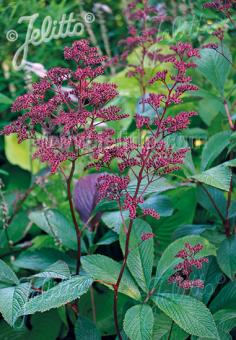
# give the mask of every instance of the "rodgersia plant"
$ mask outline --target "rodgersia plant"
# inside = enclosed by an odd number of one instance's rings
[[[199,89],[192,82],[190,71],[195,68],[200,56],[199,51],[189,43],[181,42],[171,45],[166,53],[158,47],[157,31],[152,26],[165,18],[145,0],[132,2],[128,9],[128,21],[135,20],[135,25],[130,25],[130,36],[123,41],[125,48],[123,60],[131,53],[137,53],[140,58],[137,65],[129,65],[128,76],[135,77],[139,84],[142,110],[134,115],[137,130],[143,138],[139,143],[131,138],[124,137],[116,138],[112,129],[107,128],[108,123],[127,118],[127,114],[121,114],[119,108],[109,103],[118,95],[115,84],[97,82],[96,78],[104,73],[104,63],[106,58],[99,55],[96,48],[90,47],[88,41],[81,40],[66,48],[64,55],[65,59],[74,66],[67,68],[56,67],[48,71],[46,76],[38,83],[34,84],[32,93],[19,97],[13,105],[13,111],[25,111],[16,121],[5,127],[2,133],[6,135],[16,132],[19,142],[29,139],[33,139],[35,151],[34,157],[50,165],[52,174],[61,170],[66,182],[69,206],[77,237],[77,262],[76,275],[72,275],[66,262],[58,261],[41,273],[20,280],[7,268],[8,280],[15,285],[20,301],[13,310],[14,317],[3,309],[0,300],[0,310],[11,325],[20,316],[44,311],[66,305],[76,314],[76,333],[79,340],[82,331],[92,330],[91,334],[97,335],[94,325],[83,319],[83,305],[77,308],[77,299],[90,289],[91,305],[94,323],[96,320],[95,295],[102,296],[101,284],[113,290],[113,310],[116,333],[119,339],[125,338],[123,331],[131,340],[142,339],[153,340],[157,334],[152,334],[155,314],[155,322],[159,325],[159,313],[166,318],[164,323],[171,324],[165,336],[171,337],[171,331],[176,327],[180,338],[185,338],[190,335],[215,339],[219,338],[215,323],[209,310],[193,293],[191,288],[200,288],[206,302],[210,302],[203,286],[211,260],[205,256],[215,255],[215,248],[205,239],[200,236],[189,236],[178,239],[167,247],[160,258],[154,257],[154,242],[158,237],[147,222],[153,218],[154,223],[159,223],[161,213],[157,209],[143,205],[150,186],[156,185],[157,192],[160,178],[181,169],[189,148],[170,144],[169,136],[181,132],[189,126],[191,117],[195,116],[197,112],[182,110],[182,105],[188,94]],[[72,180],[75,173],[75,165],[83,156],[89,156],[90,160],[85,168],[96,170],[97,183],[93,193],[101,204],[104,199],[117,203],[122,221],[119,232],[120,245],[123,255],[121,263],[98,252],[94,255],[94,244],[89,248],[88,255],[81,257],[81,240],[83,231],[79,227],[72,197]],[[129,299],[127,305],[122,306],[125,312],[123,328],[121,332],[120,294],[128,295]],[[53,280],[53,287],[36,285],[30,283],[38,277]],[[151,61],[155,72],[150,76],[145,67],[146,58]],[[119,240],[118,236],[112,232],[102,245]],[[197,269],[200,278],[192,278],[193,269]],[[65,85],[71,89],[66,92],[62,91]],[[185,291],[183,295],[178,294],[178,289]],[[1,267],[5,273],[6,267],[0,262]],[[90,233],[91,238],[85,240],[90,244],[92,237]],[[44,221],[46,225],[50,225],[49,221]],[[74,322],[74,314],[70,321]],[[75,195],[81,194],[75,190]]]
[[[81,252],[81,232],[76,218],[71,191],[71,185],[75,169],[75,164],[78,158],[108,147],[114,143],[113,135],[114,130],[100,127],[104,123],[121,119],[128,116],[120,113],[120,108],[108,104],[117,94],[116,84],[96,82],[96,78],[105,72],[102,63],[107,59],[99,55],[96,48],[89,46],[88,40],[81,40],[73,43],[72,47],[65,47],[64,54],[65,60],[74,62],[72,68],[55,67],[49,70],[44,78],[37,83],[33,84],[33,92],[18,97],[12,107],[12,111],[25,111],[17,119],[3,129],[2,134],[8,135],[13,133],[17,134],[19,143],[25,140],[30,139],[34,141],[35,152],[33,157],[49,164],[52,173],[61,170],[67,183],[67,190],[71,213],[77,236],[78,247],[77,268],[76,272],[79,272]],[[69,160],[70,166],[69,176],[64,173],[62,163]],[[69,92],[62,91],[65,85],[70,87]]]
[[[190,117],[196,115],[196,112],[180,112],[174,116],[171,113],[171,108],[175,105],[181,104],[187,91],[195,91],[199,88],[191,83],[192,79],[186,72],[197,65],[190,59],[193,57],[199,57],[199,51],[195,49],[188,43],[179,43],[170,47],[171,53],[164,57],[162,61],[166,63],[167,69],[163,71],[157,72],[155,76],[149,80],[149,84],[153,84],[160,89],[158,93],[150,93],[147,97],[140,100],[146,105],[147,104],[152,108],[153,112],[152,117],[136,114],[136,126],[140,131],[143,129],[147,130],[147,136],[143,144],[140,145],[135,143],[130,139],[121,139],[119,144],[95,154],[95,162],[89,165],[100,169],[105,163],[108,167],[112,159],[118,160],[118,165],[120,172],[127,172],[136,179],[136,186],[134,194],[130,193],[128,187],[130,179],[128,174],[123,177],[109,174],[102,176],[98,179],[98,189],[100,194],[100,198],[105,198],[118,201],[121,213],[124,209],[129,211],[129,222],[124,221],[123,226],[126,235],[126,239],[123,263],[117,281],[113,286],[114,290],[114,318],[119,339],[123,338],[119,330],[117,308],[119,287],[123,276],[130,250],[129,242],[134,220],[136,219],[138,209],[144,201],[144,196],[150,185],[155,182],[158,184],[159,178],[179,169],[189,148],[182,148],[176,151],[164,140],[167,136],[187,128],[190,122]],[[151,208],[141,210],[144,216],[149,215],[157,219],[160,217],[158,212]],[[141,238],[145,241],[154,235],[149,234],[147,238],[144,234]]]

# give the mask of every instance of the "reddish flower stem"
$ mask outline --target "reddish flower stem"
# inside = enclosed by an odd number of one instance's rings
[[[72,196],[71,189],[71,185],[75,169],[75,160],[73,160],[72,163],[71,170],[66,182],[67,186],[67,192],[70,209],[71,214],[73,223],[75,228],[77,239],[77,254],[76,273],[78,276],[79,272],[81,261],[81,232],[76,218],[74,206]]]
[[[113,310],[115,326],[117,335],[119,339],[120,340],[122,340],[122,338],[119,327],[118,314],[118,294],[119,288],[123,275],[126,265],[129,252],[129,244],[130,236],[133,224],[133,220],[130,220],[130,221],[127,234],[126,236],[125,251],[124,257],[122,265],[116,284],[115,283],[113,287],[114,289],[114,301]]]
[[[235,131],[234,130],[234,124],[233,124],[231,116],[229,110],[228,104],[225,98],[224,100],[224,106],[227,116],[228,120],[231,130]]]

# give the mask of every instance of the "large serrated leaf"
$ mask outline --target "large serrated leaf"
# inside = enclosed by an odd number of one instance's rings
[[[210,305],[210,310],[214,313],[219,310],[221,309],[230,308],[235,308],[236,302],[236,281],[234,281],[226,284],[220,291],[212,301]]]
[[[236,272],[236,235],[228,239],[225,239],[221,244],[217,252],[217,260],[220,267],[223,272],[232,280],[235,278]]]
[[[3,282],[13,284],[19,284],[19,281],[16,275],[13,271],[4,261],[0,260],[0,281]]]
[[[77,250],[77,241],[75,229],[71,223],[67,219],[67,218],[58,211],[54,209],[50,209],[46,210],[42,210],[32,211],[29,215],[30,220],[34,223],[40,228],[56,239],[59,242],[71,249]]]
[[[206,306],[201,302],[189,296],[173,294],[169,293],[163,293],[155,295],[152,299],[158,307],[172,319],[173,319],[176,324],[187,332],[187,333],[201,337],[206,337],[212,339],[219,339],[217,329],[212,315]]]
[[[51,265],[42,272],[34,275],[32,277],[50,278],[65,279],[69,279],[71,275],[70,272],[70,270],[66,262],[60,260]]]
[[[82,295],[86,293],[90,287],[93,281],[90,276],[76,276],[60,283],[54,287],[33,298],[29,299],[29,301],[25,303],[21,314],[24,315],[33,314],[37,312],[43,312],[51,309],[60,307],[78,298]]]
[[[131,307],[127,312],[126,311],[124,322],[124,330],[130,340],[150,340],[152,339],[152,335],[154,320],[152,309],[149,305],[140,305],[142,304]]]
[[[231,65],[232,61],[232,57],[229,50],[226,46],[223,46],[223,53],[219,49],[219,51],[212,49],[202,49],[200,53],[201,54],[201,58],[194,60],[198,66],[197,70],[198,69],[211,83],[222,95],[224,91],[224,85],[228,75]]]
[[[194,176],[190,177],[197,181],[211,186],[225,191],[229,191],[231,178],[232,174],[231,169],[228,167],[223,165],[219,165]]]
[[[176,254],[182,249],[183,249],[186,242],[192,244],[190,245],[195,245],[199,243],[203,245],[203,249],[202,250],[197,256],[201,257],[203,256],[216,255],[216,250],[214,246],[207,240],[200,236],[194,235],[190,235],[192,236],[187,236],[179,239],[170,244],[166,249],[157,265],[156,278],[155,280],[156,284],[161,280],[166,280],[172,273],[174,266],[178,264],[181,260],[181,259],[175,257]]]
[[[93,255],[83,256],[81,260],[82,264],[84,270],[88,273],[96,280],[107,286],[111,289],[113,289],[113,285],[116,283],[121,268],[121,264],[106,256],[101,255]],[[124,294],[125,294],[133,298],[133,299],[140,300],[141,296],[138,288],[127,269],[125,269],[120,285],[119,291]]]
[[[75,336],[76,340],[101,340],[101,335],[100,333],[92,321],[82,316],[79,316],[75,324],[75,330],[74,328]]]
[[[229,144],[229,141],[231,133],[230,131],[224,131],[216,134],[212,136],[209,140],[204,146],[201,159],[201,171],[203,171],[209,167],[213,162],[220,154]]]
[[[148,223],[140,219],[136,219],[133,224],[133,225],[130,237],[129,248],[130,250],[127,261],[128,268],[135,279],[137,283],[142,289],[143,291],[148,292],[150,286],[153,262],[154,258],[154,251],[153,238],[145,241],[140,240],[143,233],[152,233],[152,229]],[[126,234],[124,233],[124,229],[121,229],[120,236],[120,244],[124,254],[125,246]]]
[[[12,287],[0,289],[0,312],[1,312],[4,319],[12,326],[13,326],[18,317],[21,315],[22,309],[24,306],[28,298],[30,291],[30,285],[29,283],[25,283]]]

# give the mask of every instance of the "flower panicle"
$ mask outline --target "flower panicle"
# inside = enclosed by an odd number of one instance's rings
[[[179,263],[174,267],[175,273],[170,276],[168,280],[169,283],[176,283],[179,287],[184,289],[188,289],[196,287],[200,288],[204,288],[204,282],[200,279],[191,279],[190,276],[193,271],[194,266],[198,270],[202,269],[203,263],[208,263],[208,258],[204,257],[196,258],[196,254],[197,254],[203,249],[203,245],[199,243],[193,246],[189,243],[185,243],[185,247],[178,252],[175,257],[184,260]]]

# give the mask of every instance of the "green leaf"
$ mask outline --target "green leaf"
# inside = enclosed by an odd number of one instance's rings
[[[40,273],[34,275],[31,277],[50,278],[64,279],[68,279],[71,277],[70,270],[68,266],[64,261],[60,260],[55,263],[51,265],[44,271]]]
[[[14,265],[20,268],[29,269],[35,271],[45,271],[47,267],[48,267],[54,263],[59,260],[61,260],[65,262],[69,265],[70,268],[74,269],[75,267],[75,262],[73,258],[72,260],[69,256],[62,252],[58,250],[50,248],[41,248],[43,249],[33,251],[29,250],[22,252],[16,259],[13,263],[14,263]]]
[[[232,308],[234,309],[236,304],[236,281],[232,281],[234,282],[229,282],[224,286],[213,300],[210,305],[210,310],[214,313],[219,310],[221,309]]]
[[[195,245],[199,243],[203,245],[202,251],[196,255],[200,257],[212,255],[216,255],[216,251],[215,247],[211,244],[210,245],[209,241],[200,236],[193,235],[191,236],[187,236],[179,239],[170,244],[164,252],[157,266],[156,277],[155,281],[158,282],[161,280],[163,281],[167,279],[167,277],[171,275],[174,269],[174,266],[178,264],[181,260],[181,259],[175,257],[176,254],[182,249],[183,249],[186,242],[192,244],[190,245]]]
[[[110,230],[102,236],[96,243],[97,246],[102,245],[109,245],[117,241],[118,241],[118,237],[117,233],[113,232],[115,231]]]
[[[11,105],[12,103],[12,99],[1,93],[0,94],[0,104],[2,104]]]
[[[92,321],[87,318],[83,317],[84,316],[79,316],[75,324],[75,336],[76,340],[101,340],[101,335],[99,331],[97,329]]]
[[[33,174],[38,172],[40,168],[40,164],[38,160],[33,160],[32,162],[32,154],[31,150],[30,141],[28,140],[23,141],[20,145],[18,142],[16,134],[12,134],[8,136],[4,136],[5,153],[8,160],[11,164],[17,165],[23,169],[29,171],[33,170]]]
[[[190,295],[198,300],[202,301],[203,303],[207,305],[211,297],[214,293],[218,285],[221,281],[223,277],[223,275],[218,265],[215,257],[211,256],[208,259],[208,263],[204,263],[202,268],[200,272],[196,267],[193,271],[192,275],[192,279],[201,279],[204,283],[204,288],[192,288],[190,292]]]
[[[217,90],[222,94],[224,93],[224,85],[231,67],[232,59],[230,52],[225,45],[223,48],[223,54],[220,50],[218,51],[211,49],[202,49],[200,53],[201,58],[194,60],[198,66],[197,70],[198,69]]]
[[[21,314],[22,309],[28,298],[30,291],[30,285],[29,283],[25,283],[12,287],[0,289],[0,312],[1,312],[4,319],[5,319],[12,327],[17,319]]]
[[[226,166],[222,165],[220,165],[205,171],[201,173],[191,177],[199,182],[206,184],[225,191],[229,191],[231,178],[232,174],[230,168]]]
[[[131,307],[127,312],[126,312],[124,320],[124,330],[130,340],[150,340],[152,339],[152,335],[154,320],[152,309],[149,305],[140,305],[142,304]]]
[[[202,225],[196,224],[188,224],[190,225],[185,225],[180,227],[174,232],[173,237],[175,239],[189,235],[199,235],[206,231],[206,230],[210,230],[211,231],[216,229],[216,227],[215,225],[205,224],[200,224]]]
[[[81,260],[82,264],[84,270],[88,273],[96,280],[98,280],[103,284],[107,286],[111,289],[113,289],[112,285],[116,283],[121,268],[121,264],[106,256],[101,255],[93,255],[83,256]],[[138,288],[127,269],[125,269],[120,285],[120,292],[129,296],[136,300],[140,300],[141,296]]]
[[[115,329],[114,322],[113,314],[111,311],[111,306],[113,306],[114,296],[113,291],[104,286],[103,287],[99,286],[98,290],[91,287],[93,293],[95,310],[96,310],[96,326],[100,331],[104,335],[108,336],[109,335],[114,335],[116,331]],[[79,308],[80,314],[90,318],[92,321],[93,317],[93,312],[91,306],[91,295],[89,291],[88,293],[82,296],[79,302]],[[132,299],[127,296],[123,294],[119,294],[117,311],[118,309],[118,319],[119,321],[123,320],[124,316],[124,311],[126,311],[133,303]]]
[[[16,275],[13,271],[4,261],[0,260],[0,281],[12,284],[19,284],[19,281]]]
[[[114,211],[110,212],[107,212],[103,213],[102,217],[102,221],[107,225],[107,227],[113,230],[115,231],[113,232],[119,233],[122,225],[122,219],[120,211]],[[127,219],[129,216],[129,211],[125,210],[126,211],[122,211],[122,212],[124,219]]]
[[[174,186],[168,182],[165,178],[161,177],[163,178],[156,178],[156,179],[153,183],[148,186],[147,190],[145,190],[145,195],[143,196],[146,196],[152,193],[156,193],[155,194],[167,191],[174,188]],[[131,181],[128,186],[128,190],[130,194],[134,194],[137,186],[137,180],[135,179]],[[139,189],[139,193],[141,194],[145,188],[147,184],[147,179],[144,179],[141,184]]]
[[[223,241],[217,251],[217,260],[220,267],[223,272],[232,280],[235,278],[236,272],[236,235],[235,235],[230,238]]]
[[[232,329],[236,327],[236,313],[235,309],[224,309],[219,311],[214,314],[214,317],[219,333],[225,333],[232,339],[229,333]]]
[[[180,295],[168,293],[164,293],[155,295],[152,299],[160,309],[170,317],[180,327],[190,334],[202,337],[206,337],[214,339],[218,339],[218,334],[215,323],[211,314],[207,307],[201,302],[189,296]]]
[[[91,277],[87,276],[74,276],[73,278],[64,281],[60,283],[54,287],[42,293],[42,294],[32,298],[27,301],[24,306],[21,314],[24,315],[33,314],[37,312],[43,312],[55,308],[57,308],[77,299],[82,295],[86,293],[90,287],[93,281],[92,281]]]
[[[173,212],[173,210],[170,198],[169,200],[169,197],[162,195],[155,194],[153,195],[152,195],[144,201],[145,202],[139,205],[142,209],[145,208],[145,209],[150,208],[154,209],[154,210],[160,214],[160,216],[166,216],[164,217],[171,216]]]
[[[231,133],[230,131],[223,131],[213,135],[205,145],[203,149],[201,160],[201,171],[203,171],[207,169],[227,146],[229,145],[229,141]]]
[[[211,95],[206,95],[208,96],[204,96],[204,100],[203,98],[199,103],[198,111],[201,118],[203,122],[209,126],[210,126],[213,121],[218,114],[220,110],[224,112],[224,107],[222,102],[223,101],[218,98]],[[205,138],[203,137],[203,139],[207,139]]]
[[[152,339],[155,340],[164,340],[168,339],[175,340],[184,340],[188,338],[188,334],[181,328],[171,320],[168,316],[158,309],[155,311],[154,318],[154,322],[153,335]]]
[[[174,211],[173,215],[169,217],[163,218],[151,224],[154,231],[155,235],[157,235],[158,241],[158,245],[157,250],[159,254],[162,254],[163,252],[170,243],[173,237],[173,233],[179,226],[187,224],[191,224],[195,215],[196,203],[196,191],[195,187],[179,187],[178,189],[172,190],[168,193],[171,200]]]
[[[130,250],[127,261],[128,268],[135,279],[137,283],[142,289],[143,291],[148,292],[150,286],[151,278],[154,256],[154,245],[153,238],[145,241],[140,240],[143,233],[152,233],[152,229],[148,223],[140,219],[134,220],[132,229],[130,237],[129,248]],[[125,248],[126,235],[122,227],[120,234],[120,242],[121,248],[124,254]]]
[[[40,228],[47,233],[55,238],[55,240],[69,248],[77,251],[77,241],[75,229],[71,223],[69,222],[67,218],[58,211],[54,209],[49,209],[47,210],[40,210],[31,212],[29,215],[30,220],[34,223]]]

